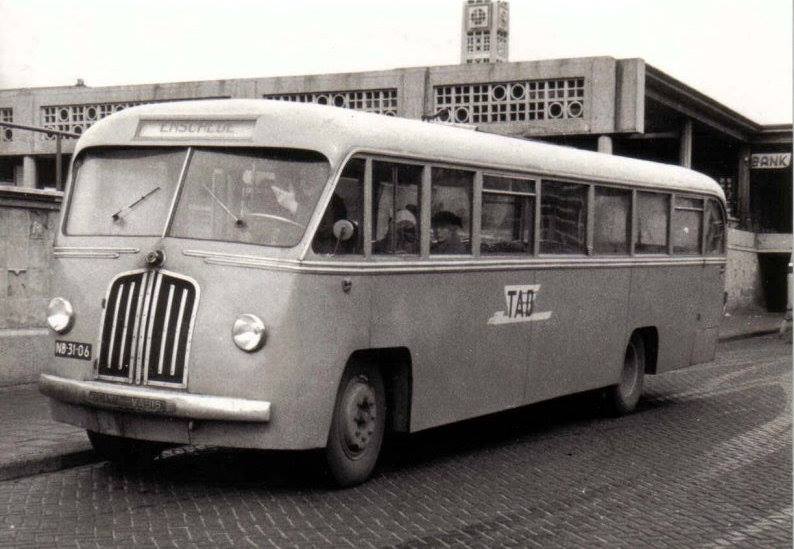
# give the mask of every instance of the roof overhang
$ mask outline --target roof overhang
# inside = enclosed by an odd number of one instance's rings
[[[742,142],[750,142],[764,127],[654,67],[646,64],[645,91],[647,98],[676,111],[720,133]]]

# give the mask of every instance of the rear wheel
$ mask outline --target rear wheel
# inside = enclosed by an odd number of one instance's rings
[[[154,460],[168,445],[158,442],[139,440],[109,435],[87,430],[87,435],[96,453],[108,461],[127,466],[137,466],[144,465]]]
[[[616,415],[623,415],[632,412],[636,407],[642,394],[644,384],[645,362],[645,351],[643,338],[635,334],[631,339],[626,349],[620,383],[607,388],[607,397],[612,410]]]
[[[362,365],[353,365],[346,370],[339,387],[325,455],[330,472],[335,482],[342,487],[358,484],[366,480],[370,475],[376,464],[382,444],[385,427],[385,392],[382,378],[377,368],[366,367]]]

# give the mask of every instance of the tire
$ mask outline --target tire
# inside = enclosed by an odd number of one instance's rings
[[[624,415],[630,413],[636,408],[643,391],[645,368],[645,351],[643,338],[637,335],[633,335],[627,346],[621,376],[621,382],[607,389],[607,399],[612,412],[616,415]]]
[[[343,487],[355,485],[365,481],[371,474],[378,459],[384,437],[386,412],[385,395],[383,380],[377,368],[370,368],[363,365],[351,365],[345,372],[339,386],[327,445],[325,451],[326,463],[333,479],[338,486]]]
[[[125,466],[143,466],[153,461],[168,445],[163,443],[133,439],[104,434],[87,430],[87,435],[95,451],[100,457],[117,464]]]

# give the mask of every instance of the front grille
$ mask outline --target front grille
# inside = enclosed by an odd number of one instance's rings
[[[118,276],[111,284],[106,300],[101,332],[100,347],[97,369],[99,377],[153,385],[182,386],[186,385],[186,368],[195,310],[198,302],[197,284],[188,278],[163,271],[139,271]]]

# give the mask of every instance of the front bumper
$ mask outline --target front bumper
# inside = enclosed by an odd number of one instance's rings
[[[44,395],[59,401],[94,408],[130,412],[139,414],[183,418],[187,419],[248,422],[270,422],[271,402],[192,394],[166,390],[114,384],[95,381],[83,381],[42,374],[39,380],[39,389]]]

